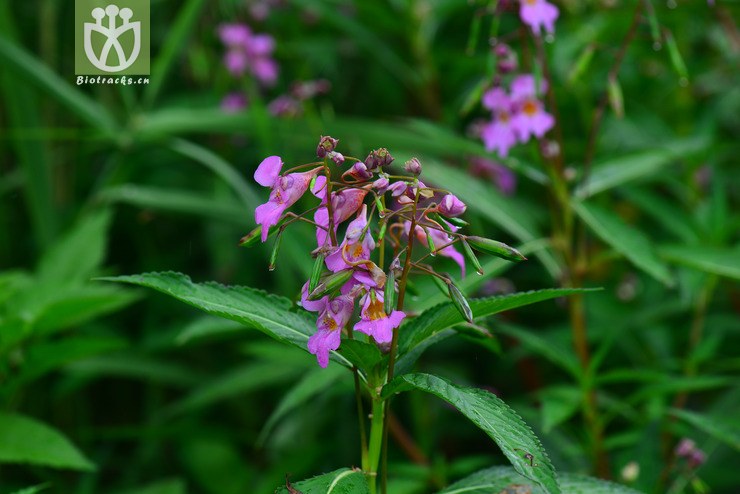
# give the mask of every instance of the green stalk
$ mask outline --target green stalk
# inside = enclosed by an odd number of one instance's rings
[[[370,433],[368,449],[369,465],[367,470],[369,479],[370,494],[377,494],[377,478],[378,466],[380,462],[381,452],[384,440],[385,410],[385,402],[376,395],[372,400],[372,409]]]

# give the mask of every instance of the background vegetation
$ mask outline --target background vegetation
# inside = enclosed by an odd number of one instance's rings
[[[295,480],[359,463],[351,379],[337,369],[318,370],[313,356],[284,347],[238,324],[209,317],[159,294],[90,280],[97,276],[173,270],[204,280],[251,286],[295,298],[311,269],[312,231],[307,227],[288,230],[276,272],[267,272],[270,244],[250,250],[237,249],[237,240],[254,227],[253,211],[267,196],[250,178],[261,158],[278,153],[288,164],[310,161],[320,134],[340,138],[342,151],[362,158],[370,149],[386,146],[400,162],[415,154],[424,165],[424,181],[442,184],[466,201],[474,230],[520,248],[531,260],[515,266],[493,260],[462,283],[471,297],[562,286],[604,287],[601,291],[504,313],[484,322],[489,338],[465,331],[428,349],[416,367],[493,390],[532,425],[559,471],[600,474],[646,492],[738,492],[740,436],[740,292],[739,136],[740,122],[740,39],[737,2],[562,1],[555,34],[538,47],[512,10],[497,14],[491,2],[400,0],[152,1],[152,70],[149,86],[74,85],[73,8],[62,1],[0,2],[0,433],[0,493],[37,485],[58,493],[272,493],[289,472]],[[506,463],[499,451],[458,413],[427,396],[410,394],[396,400],[390,490],[395,493],[432,492],[478,469]],[[558,128],[545,142],[514,147],[511,158],[497,160],[469,130],[486,115],[478,101],[496,75],[491,43],[504,41],[518,53],[520,66],[549,78]],[[274,37],[280,72],[275,86],[261,89],[251,78],[233,78],[224,67],[218,25],[240,21]],[[330,82],[329,92],[298,102],[289,113],[275,117],[269,104],[300,82],[321,79]],[[492,181],[470,171],[477,158],[495,159],[516,174],[516,191],[508,196]],[[445,300],[433,285],[421,283],[408,306],[417,311]],[[673,450],[681,438],[692,438],[707,460],[695,468]],[[246,109],[221,110],[222,99],[235,89],[248,96]],[[554,141],[562,153],[547,152]]]

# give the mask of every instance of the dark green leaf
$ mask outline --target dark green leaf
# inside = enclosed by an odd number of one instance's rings
[[[95,469],[94,465],[61,433],[47,425],[22,415],[0,412],[0,463],[25,463],[56,468],[90,471]]]
[[[364,475],[361,471],[344,468],[335,471],[314,477],[310,479],[292,483],[292,487],[304,494],[369,494],[369,488]],[[291,494],[286,485],[280,485],[275,491],[276,494]]]
[[[679,264],[710,273],[735,279],[740,281],[740,249],[736,248],[719,248],[704,246],[689,246],[678,245],[674,246],[662,246],[658,248],[658,254],[665,259]]]
[[[556,494],[560,493],[554,469],[543,447],[528,425],[507,405],[493,394],[482,389],[457,386],[442,378],[427,374],[406,374],[396,378],[383,388],[382,396],[387,398],[395,393],[416,389],[432,394],[446,401],[455,407],[496,442],[518,473],[535,482],[549,494]]]

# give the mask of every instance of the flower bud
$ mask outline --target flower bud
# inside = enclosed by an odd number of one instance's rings
[[[688,438],[683,438],[676,447],[674,451],[677,456],[682,457],[689,457],[693,452],[696,449],[694,441]]]
[[[472,323],[473,321],[473,314],[468,302],[461,290],[450,280],[448,279],[447,287],[450,298],[458,311],[464,318],[467,322]]]
[[[331,151],[326,155],[338,166],[339,166],[343,165],[345,160],[344,156],[340,153],[335,151]]]
[[[382,166],[386,166],[392,163],[394,159],[391,155],[386,148],[381,148],[372,151],[366,158],[364,162],[368,170],[372,171]]]
[[[321,136],[320,141],[317,147],[316,153],[319,158],[323,158],[327,156],[327,154],[333,152],[338,144],[338,140],[333,138],[329,136]]]
[[[238,247],[250,247],[256,244],[260,241],[261,237],[262,229],[262,225],[258,225],[258,226],[246,235],[239,240]],[[280,228],[289,218],[285,217],[280,220],[277,225],[274,226],[269,229],[268,238],[274,236],[278,232]]]
[[[318,253],[316,256],[315,261],[310,278],[309,283],[308,292],[310,293],[318,286],[323,269],[325,257],[324,253]]]
[[[505,74],[513,72],[517,69],[518,65],[516,54],[506,43],[500,43],[493,49],[496,56],[497,68],[497,72],[500,74]]]
[[[373,182],[373,188],[375,188],[378,194],[384,194],[388,188],[390,183],[387,177],[383,176],[381,176],[381,177]]]
[[[453,217],[458,216],[462,214],[466,211],[466,205],[459,199],[455,196],[451,194],[446,194],[448,195],[444,196],[438,208],[440,213],[445,216],[449,217]]]
[[[353,270],[349,269],[346,269],[327,276],[314,290],[309,293],[308,300],[313,301],[321,299],[322,297],[331,293],[346,283],[352,275]]]
[[[406,172],[413,174],[415,176],[419,176],[422,171],[422,167],[418,159],[414,157],[409,160],[405,162],[404,168]]]
[[[349,170],[349,174],[360,181],[364,181],[368,180],[373,177],[372,172],[368,170],[368,167],[364,163],[360,162],[356,162]]]
[[[471,236],[464,239],[475,249],[479,251],[497,256],[511,261],[518,262],[526,260],[526,258],[520,252],[504,243],[481,237],[475,236]]]
[[[390,314],[395,310],[396,302],[395,275],[393,269],[390,269],[387,277],[384,294],[384,309],[386,314]]]
[[[688,459],[688,466],[693,469],[697,468],[703,464],[706,460],[706,455],[703,451],[699,449],[695,449],[691,454]]]
[[[471,262],[479,275],[483,275],[484,273],[481,265],[475,254],[470,246],[467,241],[463,237],[462,242],[463,248],[466,256]]]
[[[275,241],[270,257],[268,267],[268,271],[274,271],[276,267],[277,256],[280,248],[282,237],[282,231],[279,231],[278,235]]]

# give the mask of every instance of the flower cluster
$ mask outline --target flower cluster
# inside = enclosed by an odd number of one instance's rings
[[[228,71],[235,77],[241,77],[247,72],[263,85],[270,86],[274,84],[278,75],[278,65],[272,57],[275,46],[274,40],[270,35],[253,33],[248,25],[237,23],[221,25],[218,30],[219,37],[226,48],[226,52],[224,56],[224,64]]]
[[[398,175],[391,169],[394,159],[386,148],[375,149],[363,160],[343,155],[337,151],[338,140],[324,135],[317,146],[316,154],[321,160],[284,170],[283,160],[278,156],[270,156],[261,162],[253,176],[258,184],[271,189],[269,200],[255,209],[257,229],[242,239],[241,245],[247,245],[276,236],[271,265],[275,260],[282,232],[291,222],[302,221],[315,227],[317,246],[312,254],[316,259],[312,276],[302,287],[301,307],[317,314],[316,331],[308,340],[308,350],[316,356],[320,366],[327,367],[330,353],[340,347],[343,335],[364,334],[383,350],[388,350],[396,330],[407,316],[402,307],[408,275],[413,272],[433,276],[443,282],[456,305],[469,320],[472,316],[466,301],[449,276],[439,274],[424,260],[438,254],[457,263],[464,277],[466,266],[465,256],[455,247],[460,245],[478,272],[483,272],[471,248],[514,260],[525,259],[516,250],[492,240],[462,235],[458,230],[467,223],[458,218],[467,208],[459,198],[445,190],[427,186],[418,178],[422,173],[422,164],[415,158],[407,161],[403,169],[409,175]],[[287,210],[309,191],[319,200],[318,205],[301,213]],[[412,250],[415,242],[424,246],[426,253]],[[352,323],[355,306],[359,306],[359,318]]]
[[[688,438],[683,438],[677,445],[674,452],[677,457],[686,459],[686,463],[689,469],[695,469],[702,465],[706,460],[706,454],[700,449],[696,445],[694,441]]]
[[[516,76],[512,81],[508,92],[501,86],[496,86],[485,92],[482,98],[482,105],[492,112],[491,120],[481,128],[481,138],[488,151],[495,151],[502,157],[506,157],[513,146],[518,143],[527,143],[531,137],[542,138],[554,125],[554,117],[545,111],[544,105],[537,95],[547,91],[547,81],[541,80],[538,87],[534,76],[530,74]]]

